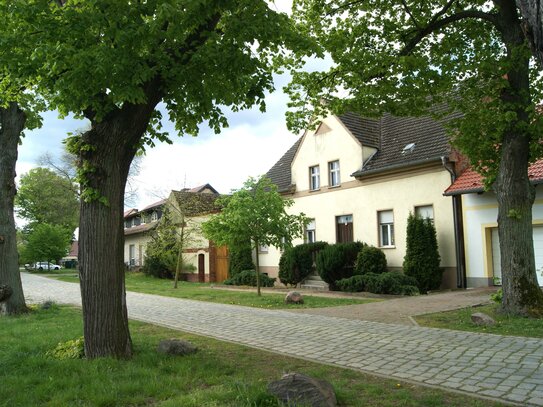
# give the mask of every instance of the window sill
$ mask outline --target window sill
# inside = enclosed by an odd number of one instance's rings
[[[342,187],[341,186],[341,184],[338,185],[328,186],[328,189],[333,189]]]
[[[396,246],[394,245],[390,245],[392,246],[380,246],[377,248],[382,249],[396,249]]]
[[[321,191],[320,190],[320,188],[316,189],[310,189],[309,191],[310,193],[315,192]]]

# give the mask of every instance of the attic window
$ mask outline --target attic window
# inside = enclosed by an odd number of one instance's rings
[[[409,143],[403,148],[402,153],[403,154],[405,154],[413,152],[415,148],[415,143]]]

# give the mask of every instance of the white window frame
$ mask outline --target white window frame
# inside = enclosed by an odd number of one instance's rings
[[[261,245],[263,244],[259,245],[259,253],[262,254],[267,254],[269,251],[269,246],[267,245]]]
[[[314,165],[316,166],[310,166],[309,169],[309,187],[311,191],[315,191],[320,189],[320,169],[319,165]]]
[[[151,222],[157,221],[158,219],[158,215],[157,211],[152,211],[151,216]]]
[[[432,204],[428,204],[430,205],[421,205],[415,206],[415,216],[419,216],[424,219],[430,219],[431,222],[434,223],[435,215],[434,208]],[[431,216],[426,216],[427,214],[431,209]]]
[[[335,161],[330,161],[328,164],[329,176],[329,187],[336,187],[341,185],[340,172],[340,165],[339,160],[333,160]]]
[[[315,219],[311,219],[309,223],[306,225],[304,234],[306,243],[312,243],[316,242],[316,226]]]
[[[394,228],[394,217],[393,210],[382,210],[377,212],[378,225],[379,229],[379,247],[395,247]]]

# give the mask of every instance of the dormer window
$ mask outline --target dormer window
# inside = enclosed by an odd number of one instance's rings
[[[406,154],[411,153],[414,151],[416,145],[414,144],[416,143],[409,143],[403,148],[402,153],[402,154]]]
[[[154,210],[151,214],[151,221],[157,221],[158,219],[158,213],[155,211]]]

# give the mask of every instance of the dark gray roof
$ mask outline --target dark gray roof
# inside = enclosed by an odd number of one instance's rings
[[[381,121],[380,119],[376,119],[364,118],[352,112],[348,112],[337,117],[358,141],[364,146],[379,148],[380,141]]]
[[[448,157],[450,150],[449,138],[442,124],[459,115],[453,115],[437,120],[430,116],[412,117],[398,117],[386,114],[379,119],[363,118],[354,113],[345,113],[337,117],[362,145],[375,148],[379,151],[367,161],[361,170],[354,172],[353,176],[360,177],[384,171],[437,161],[443,156]],[[302,138],[300,138],[266,174],[278,187],[279,192],[287,192],[291,190],[291,164]],[[444,106],[434,107],[435,111],[444,109]],[[412,148],[404,150],[409,144],[414,144]]]
[[[392,169],[430,162],[444,156],[448,156],[450,152],[449,138],[442,123],[451,118],[449,117],[439,120],[434,119],[430,116],[414,117],[396,117],[386,113],[381,119],[381,142],[377,153],[358,171],[352,175],[358,177]]]
[[[295,154],[300,144],[302,137],[300,137],[271,169],[266,173],[266,177],[270,178],[273,183],[278,186],[278,192],[286,192],[290,190],[292,181],[291,180],[291,165]]]

